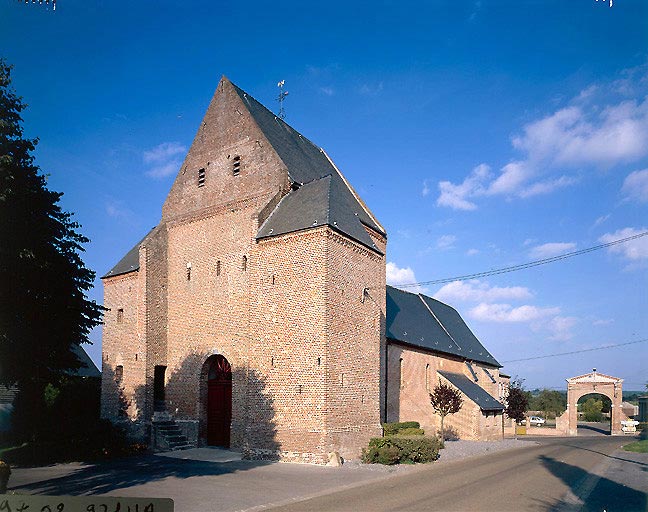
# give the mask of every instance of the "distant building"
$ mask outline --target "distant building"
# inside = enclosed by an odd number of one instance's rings
[[[385,286],[387,232],[325,152],[224,77],[221,81],[163,206],[161,222],[103,277],[106,312],[103,334],[102,415],[115,421],[130,417],[136,433],[163,447],[179,443],[231,446],[251,456],[322,462],[332,450],[356,458],[371,436],[381,436],[381,421],[417,420],[433,434],[440,423],[430,408],[428,392],[442,379],[461,391],[465,398],[463,411],[445,420],[467,439],[501,439],[502,417],[500,366],[451,307],[429,297]]]
[[[638,403],[638,415],[637,419],[641,422],[648,422],[648,396],[642,396],[638,398],[639,405]]]

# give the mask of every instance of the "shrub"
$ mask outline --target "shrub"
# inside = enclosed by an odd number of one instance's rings
[[[439,438],[445,441],[456,441],[460,439],[459,434],[456,428],[450,426],[446,426],[443,430],[443,433],[440,429],[437,434]]]
[[[407,422],[401,422],[383,423],[383,435],[386,436],[396,435],[399,431],[403,429],[413,428],[420,429],[420,423],[415,421],[409,421]]]
[[[423,436],[425,432],[424,431],[423,429],[419,428],[415,428],[411,427],[413,428],[404,428],[399,430],[397,434],[397,435],[402,436]]]
[[[362,458],[363,462],[368,463],[377,463],[390,465],[400,463],[425,463],[434,461],[439,458],[439,451],[442,446],[440,441],[435,437],[417,435],[415,436],[391,436],[379,438],[372,438],[367,449],[363,449]]]

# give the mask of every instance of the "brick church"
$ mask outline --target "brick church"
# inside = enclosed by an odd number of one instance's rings
[[[416,420],[432,434],[440,422],[429,406],[428,392],[440,379],[459,389],[464,397],[463,410],[445,420],[465,439],[500,439],[502,435],[502,394],[508,385],[495,358],[484,348],[454,309],[429,297],[385,286],[387,233],[323,149],[318,147],[224,77],[220,82],[162,208],[161,221],[103,277],[105,314],[103,337],[102,416],[130,425],[132,433],[161,448],[203,445],[232,447],[249,457],[321,462],[333,451],[355,458],[371,436],[380,436],[382,421]]]

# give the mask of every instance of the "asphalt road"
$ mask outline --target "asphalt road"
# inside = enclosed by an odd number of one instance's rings
[[[414,510],[437,511],[569,511],[648,512],[648,456],[617,451],[621,445],[630,441],[626,438],[598,436],[590,437],[539,439],[535,447],[497,453],[490,456],[464,460],[442,466],[424,467],[419,471],[285,506],[272,510],[293,511],[410,511]]]

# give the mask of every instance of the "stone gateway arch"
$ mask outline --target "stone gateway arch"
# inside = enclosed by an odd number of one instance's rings
[[[577,435],[577,403],[580,398],[585,395],[594,393],[603,395],[607,397],[611,400],[611,435],[622,434],[621,426],[621,421],[625,418],[622,412],[622,385],[623,379],[599,373],[595,369],[590,373],[578,376],[567,379],[567,409],[565,413],[568,419],[568,435]]]

